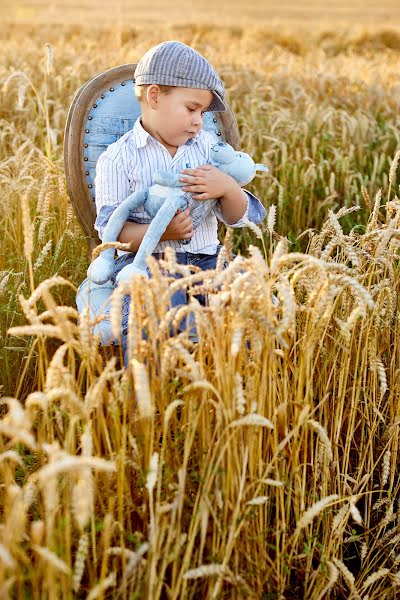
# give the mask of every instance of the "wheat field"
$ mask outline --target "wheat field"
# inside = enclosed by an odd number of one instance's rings
[[[223,599],[392,600],[400,595],[400,514],[399,481],[400,372],[399,273],[400,213],[398,164],[400,160],[400,10],[397,2],[343,3],[326,7],[316,0],[299,5],[289,1],[240,5],[193,3],[190,8],[160,0],[151,6],[119,1],[114,9],[88,1],[79,4],[26,0],[3,10],[0,69],[1,105],[0,182],[1,186],[0,321],[1,348],[0,449],[0,597],[7,599]],[[243,149],[271,169],[249,185],[269,210],[262,226],[219,231],[228,268],[199,274],[176,264],[172,252],[160,263],[150,260],[151,280],[119,286],[113,297],[112,326],[118,336],[123,296],[129,293],[136,308],[129,322],[130,365],[125,371],[118,348],[108,351],[98,346],[87,314],[78,319],[73,298],[88,266],[86,242],[67,196],[62,155],[64,123],[73,95],[86,80],[110,66],[137,61],[146,49],[164,39],[180,39],[204,53],[220,72],[239,125]],[[193,310],[201,341],[193,345],[186,332],[170,337],[170,328]],[[188,289],[190,305],[171,309],[168,300],[178,288]],[[208,294],[209,306],[201,307],[194,296],[202,290]],[[183,278],[167,279],[164,267]]]

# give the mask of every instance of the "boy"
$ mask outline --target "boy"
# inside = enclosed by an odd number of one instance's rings
[[[266,210],[256,197],[240,188],[234,179],[208,163],[210,149],[215,143],[213,136],[202,129],[203,114],[207,111],[225,111],[224,87],[217,73],[204,57],[181,42],[169,41],[158,45],[148,51],[139,62],[135,71],[135,91],[141,105],[141,116],[135,123],[133,129],[107,148],[97,162],[95,183],[97,216],[95,225],[100,237],[114,208],[134,191],[149,188],[152,184],[152,176],[155,170],[166,170],[181,174],[182,190],[188,194],[188,208],[172,219],[154,253],[156,259],[169,245],[175,249],[178,262],[196,265],[203,269],[215,268],[220,247],[217,235],[217,219],[232,227],[244,227],[246,220],[258,223],[265,218]],[[141,206],[130,214],[131,221],[125,223],[118,240],[129,244],[131,252],[136,252],[152,219]],[[125,357],[129,300],[126,301],[123,314],[122,335]],[[115,276],[133,257],[131,253],[120,254],[115,265]],[[186,300],[181,292],[172,298],[172,305],[182,304]]]

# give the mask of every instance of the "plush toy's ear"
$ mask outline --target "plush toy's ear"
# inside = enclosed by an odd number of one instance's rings
[[[269,169],[266,165],[260,164],[255,164],[255,170],[257,171],[261,171],[268,172],[269,170]]]

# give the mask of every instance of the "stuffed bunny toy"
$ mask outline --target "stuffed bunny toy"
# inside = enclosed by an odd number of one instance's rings
[[[180,174],[157,171],[153,177],[155,184],[150,187],[148,191],[139,191],[135,192],[125,199],[113,212],[105,229],[103,237],[103,243],[116,241],[131,211],[143,204],[145,210],[153,218],[132,263],[124,267],[117,276],[117,282],[129,280],[139,274],[147,277],[146,258],[153,253],[168,225],[178,210],[184,210],[187,206],[187,199],[180,188],[185,184],[179,181]],[[220,142],[211,147],[210,163],[235,179],[239,185],[243,186],[252,181],[257,171],[268,171],[267,166],[260,164],[256,164],[248,154],[236,151],[233,147],[228,144]],[[110,248],[103,251],[90,265],[87,273],[88,279],[97,284],[105,284],[110,278],[113,272],[114,264],[114,249]]]

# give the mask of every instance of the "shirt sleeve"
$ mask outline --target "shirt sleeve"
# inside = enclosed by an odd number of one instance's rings
[[[244,227],[248,221],[258,224],[265,218],[267,213],[265,208],[257,197],[247,190],[242,190],[246,193],[247,199],[247,207],[243,216],[236,223],[227,223],[223,217],[219,201],[217,203],[214,208],[214,212],[219,221],[232,228],[237,228]]]
[[[111,159],[104,153],[99,158],[96,165],[95,188],[95,197],[97,217],[94,226],[98,233],[101,240],[103,236],[104,230],[113,211],[122,201],[130,195],[131,191],[130,181],[127,176],[117,162]]]

